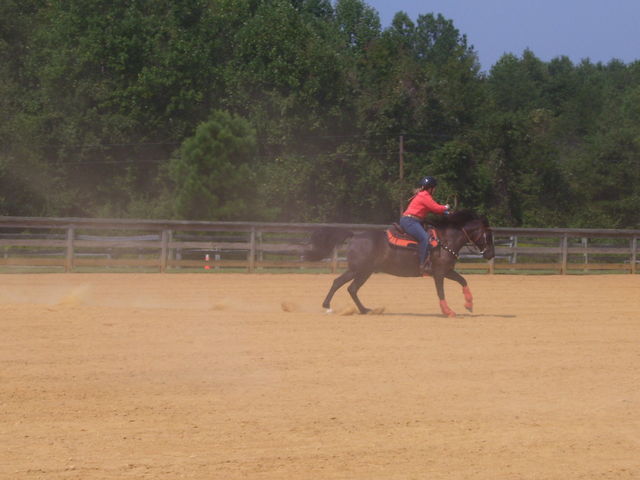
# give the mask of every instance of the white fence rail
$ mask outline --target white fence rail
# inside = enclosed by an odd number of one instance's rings
[[[0,267],[2,271],[44,269],[62,270],[66,272],[120,268],[146,269],[164,272],[182,269],[207,269],[211,270],[238,269],[250,272],[271,269],[320,269],[335,272],[345,267],[344,246],[337,250],[331,259],[321,262],[305,262],[302,258],[310,233],[321,226],[345,227],[357,231],[383,229],[386,225],[256,223],[252,222],[213,222],[17,217],[0,217]],[[563,274],[575,272],[608,271],[637,272],[639,230],[493,228],[497,258],[487,262],[469,248],[463,249],[459,269],[489,272],[546,271]]]

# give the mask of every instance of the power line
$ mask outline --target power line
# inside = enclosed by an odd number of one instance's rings
[[[83,144],[79,143],[34,143],[26,142],[10,142],[15,145],[27,145],[41,147],[47,147],[84,148],[125,147],[165,146],[172,146],[181,145],[183,141],[140,142]],[[304,135],[296,138],[307,140],[328,139],[334,138],[339,139],[349,138],[356,139],[368,139],[380,137],[397,139],[401,134],[405,139],[413,137],[430,138],[455,138],[457,135],[434,133],[418,133],[386,134],[382,133],[380,134],[354,134],[332,135]],[[261,140],[266,143],[264,136]]]
[[[107,160],[85,161],[61,161],[53,162],[51,166],[62,165],[76,165],[89,166],[101,164],[126,164],[149,163],[162,163],[166,161],[166,159],[162,160],[140,159],[131,159],[129,160]]]
[[[269,159],[274,159],[280,157],[296,157],[304,159],[333,158],[337,159],[344,158],[365,157],[388,158],[393,159],[398,153],[394,151],[384,152],[370,152],[364,151],[362,152],[341,152],[305,154],[292,153],[267,155],[269,154],[255,155],[254,158]],[[166,159],[137,159],[111,160],[61,161],[52,162],[52,165],[78,165],[82,166],[103,165],[135,164],[144,163],[154,163],[158,164],[171,160],[168,156]],[[409,151],[405,149],[403,155],[413,155],[430,153],[428,151]]]
[[[41,143],[19,142],[11,142],[16,145],[28,145],[40,147],[57,147],[80,148],[118,147],[131,147],[144,146],[181,145],[183,142],[175,142],[146,142],[124,143],[110,143],[88,144],[82,144],[50,143]]]

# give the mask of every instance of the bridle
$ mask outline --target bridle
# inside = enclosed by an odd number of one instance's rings
[[[484,255],[491,247],[491,245],[488,237],[491,233],[491,228],[487,226],[483,225],[480,227],[481,233],[476,235],[478,228],[471,229],[471,236],[465,227],[461,227],[460,229],[464,234],[466,241],[460,248],[461,248],[465,245],[470,244],[477,249],[480,255]],[[459,259],[459,254],[444,241],[438,240],[439,247],[446,251],[456,259]],[[480,245],[480,241],[482,241],[482,248]],[[476,237],[472,239],[472,235]]]
[[[477,237],[476,239],[472,239],[466,229],[464,228],[461,229],[465,235],[469,243],[471,243],[479,252],[482,256],[488,250],[490,246],[487,238],[487,234],[488,228],[482,227],[482,234]],[[481,248],[478,243],[481,238],[483,241],[484,248]]]

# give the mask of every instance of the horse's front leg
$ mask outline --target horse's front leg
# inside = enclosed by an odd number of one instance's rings
[[[462,286],[462,290],[465,300],[464,306],[469,312],[473,312],[473,297],[469,287],[465,278],[457,272],[452,270],[445,275],[448,278],[457,282]]]
[[[440,307],[443,314],[448,317],[455,317],[456,313],[449,307],[446,301],[444,291],[444,276],[441,274],[434,274],[434,280],[437,292],[440,302]]]

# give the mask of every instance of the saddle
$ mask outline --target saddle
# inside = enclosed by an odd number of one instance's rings
[[[418,241],[404,230],[398,223],[393,223],[386,231],[387,240],[390,245],[394,247],[401,248],[417,249]],[[435,247],[439,245],[439,240],[437,230],[431,226],[427,226],[426,228],[428,235],[430,246]]]

